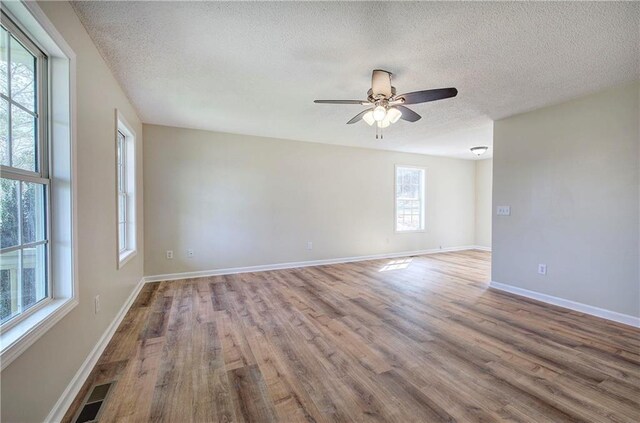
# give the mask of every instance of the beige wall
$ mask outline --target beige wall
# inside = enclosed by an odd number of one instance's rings
[[[65,2],[41,2],[40,6],[77,55],[77,119],[78,245],[79,295],[80,304],[4,370],[1,375],[2,422],[39,422],[45,418],[87,356],[143,275],[143,250],[142,151],[142,126],[133,109],[98,52],[69,4]],[[118,272],[116,261],[116,233],[114,108],[119,108],[138,134],[137,152],[139,173],[138,184],[138,255]],[[101,313],[94,314],[93,299],[98,293],[101,297]]]
[[[493,159],[476,160],[475,177],[475,245],[487,248],[491,248],[492,191],[492,182]]]
[[[493,256],[492,277],[494,281],[634,316],[640,316],[639,239],[639,109],[640,83],[635,82],[561,104],[497,121],[494,126],[494,176],[493,205],[511,205],[511,216],[493,216]],[[537,275],[538,263],[548,264],[547,276]]]
[[[469,161],[338,146],[145,125],[144,179],[145,189],[145,274],[149,275],[345,257],[436,248],[474,245],[474,216],[475,162]],[[394,167],[395,163],[426,167],[426,231],[422,233],[394,233]],[[175,259],[171,260],[165,258],[165,250],[173,250]],[[186,258],[187,249],[194,249],[194,258]],[[313,241],[313,250],[306,250],[307,241]]]

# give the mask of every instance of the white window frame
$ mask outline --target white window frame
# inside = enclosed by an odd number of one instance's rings
[[[0,368],[4,369],[69,312],[78,305],[78,292],[76,235],[77,231],[76,211],[77,207],[76,158],[76,124],[75,120],[76,100],[76,57],[74,52],[35,2],[17,1],[1,1],[1,7],[15,25],[48,57],[47,78],[47,116],[43,118],[42,127],[46,132],[48,151],[48,168],[50,213],[47,217],[47,227],[49,239],[49,288],[50,298],[28,311],[20,320],[0,328]]]
[[[136,134],[132,127],[127,121],[121,112],[116,110],[115,150],[116,194],[116,249],[119,269],[136,256],[137,252],[136,233],[137,229],[136,220],[136,176],[137,172],[136,165]],[[124,143],[122,153],[122,173],[118,159],[119,132],[124,136]],[[122,222],[125,226],[124,248],[121,249],[120,228]],[[125,205],[124,209],[125,213],[124,220],[120,215],[120,202],[123,198]],[[120,182],[121,176],[124,180],[122,185]]]
[[[395,164],[394,169],[393,181],[394,187],[394,201],[393,205],[394,209],[394,232],[403,234],[408,233],[422,233],[426,231],[426,175],[427,171],[425,167],[410,165]],[[398,192],[397,175],[399,169],[411,169],[420,170],[422,177],[421,184],[422,188],[421,192],[420,213],[420,223],[421,221],[420,229],[412,230],[400,230],[397,223],[398,217]]]
[[[37,133],[36,132],[37,142],[35,160],[36,170],[32,171],[8,166],[0,165],[0,172],[3,178],[18,181],[18,196],[21,198],[22,182],[35,183],[44,186],[44,225],[45,230],[43,240],[27,243],[22,242],[22,224],[21,202],[18,200],[18,245],[12,247],[4,248],[3,252],[18,251],[28,247],[44,245],[45,273],[46,277],[45,284],[46,296],[31,307],[0,325],[1,331],[7,331],[50,302],[52,300],[50,270],[49,265],[50,249],[49,236],[50,196],[49,192],[50,182],[49,176],[47,124],[47,57],[41,50],[22,30],[3,9],[2,23],[14,38],[36,57],[35,80],[36,84],[37,108],[35,112],[31,112],[12,100],[10,92],[2,96],[8,101],[9,113],[13,104],[34,117],[36,121]],[[21,264],[17,277],[17,285],[19,293],[22,286]],[[11,133],[11,114],[9,114],[9,130]],[[21,255],[17,262],[21,262],[25,259]],[[22,299],[18,293],[18,303]]]

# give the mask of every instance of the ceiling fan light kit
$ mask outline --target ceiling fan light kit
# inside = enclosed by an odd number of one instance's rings
[[[346,124],[353,124],[363,119],[370,127],[376,124],[376,138],[382,137],[381,129],[386,128],[401,119],[411,122],[416,122],[421,116],[403,105],[430,102],[457,96],[457,88],[445,88],[419,91],[396,95],[396,88],[391,85],[391,72],[378,69],[372,72],[372,87],[368,92],[367,100],[315,100],[314,103],[325,104],[355,104],[369,107],[352,118]]]
[[[373,110],[369,110],[362,116],[362,120],[363,120],[370,126],[376,123],[378,128],[387,128],[390,124],[395,123],[401,118],[402,114],[397,108],[393,107],[389,107],[388,109],[384,109],[381,105],[379,110],[379,107]]]

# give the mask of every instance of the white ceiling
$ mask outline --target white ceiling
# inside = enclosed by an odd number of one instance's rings
[[[640,77],[640,3],[526,2],[510,3],[282,2],[74,2],[74,8],[112,70],[134,104],[143,122],[226,132],[468,158],[473,158],[468,147],[492,144],[492,120],[555,103]],[[375,130],[362,122],[351,126],[344,123],[362,109],[356,105],[314,105],[313,99],[364,99],[370,84],[370,73],[376,67],[394,72],[393,84],[401,92],[452,86],[459,88],[459,97],[411,107],[424,118],[415,123],[401,121],[385,131],[385,140],[375,140]]]

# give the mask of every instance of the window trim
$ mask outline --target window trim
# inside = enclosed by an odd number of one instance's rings
[[[49,173],[50,165],[49,160],[51,156],[49,148],[48,129],[48,72],[48,59],[46,54],[15,21],[14,16],[2,9],[2,25],[6,27],[11,37],[15,38],[24,48],[36,58],[34,81],[36,92],[37,108],[32,112],[20,104],[12,100],[12,95],[10,91],[6,95],[0,94],[3,99],[7,101],[9,109],[9,129],[11,133],[11,106],[15,105],[35,118],[36,125],[35,167],[34,171],[4,165],[0,166],[2,178],[17,181],[19,196],[22,189],[22,182],[44,185],[45,202],[44,207],[44,240],[28,243],[20,243],[15,246],[3,248],[3,253],[14,251],[21,251],[30,246],[45,245],[45,284],[46,296],[32,306],[21,312],[4,323],[0,323],[0,329],[3,333],[9,331],[44,307],[53,300],[53,287],[51,275],[51,233],[50,228],[51,204],[50,185],[51,179]],[[21,204],[18,202],[18,237],[22,239],[21,216]],[[18,275],[17,285],[21,285],[22,275]],[[9,80],[9,91],[11,88],[11,81]]]
[[[393,185],[394,183],[393,194],[394,220],[393,221],[394,233],[399,234],[426,233],[426,191],[427,169],[423,166],[413,165],[395,164],[394,166]],[[397,179],[397,173],[399,168],[417,169],[422,171],[423,180],[422,183],[421,219],[422,227],[423,228],[414,230],[398,230],[397,221],[398,216],[397,203],[398,188]]]
[[[49,262],[51,289],[51,298],[29,309],[29,315],[9,329],[0,329],[0,370],[4,369],[73,309],[79,304],[79,293],[77,257],[77,183],[76,174],[77,166],[76,143],[76,57],[75,53],[36,2],[1,0],[2,9],[26,36],[48,57],[47,82],[47,112],[42,129],[47,131],[49,155],[38,171],[48,164],[50,216],[48,216],[48,225],[50,249]]]
[[[127,263],[137,255],[137,221],[136,216],[137,206],[136,184],[137,168],[136,147],[137,137],[135,131],[120,111],[116,108],[115,113],[114,150],[115,148],[115,195],[116,217],[115,221],[116,239],[117,269],[121,269]],[[122,133],[125,138],[123,149],[124,182],[126,189],[125,193],[126,197],[125,206],[125,242],[126,246],[124,250],[120,250],[120,233],[119,228],[120,224],[119,207],[120,196],[119,181],[119,173],[117,156],[118,152],[118,133]]]

